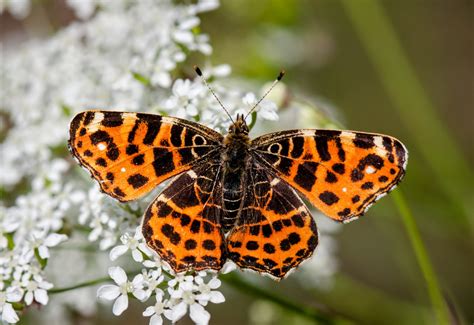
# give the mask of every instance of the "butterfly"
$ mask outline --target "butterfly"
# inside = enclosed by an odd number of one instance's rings
[[[237,115],[225,136],[201,124],[180,118],[143,113],[91,110],[76,114],[70,125],[69,147],[71,152],[99,183],[102,191],[122,202],[135,200],[145,195],[165,180],[174,177],[172,181],[147,208],[142,223],[142,231],[147,243],[175,272],[196,271],[207,269],[219,270],[229,258],[241,268],[253,270],[280,280],[313,254],[319,239],[316,225],[302,197],[334,221],[347,222],[361,216],[373,203],[395,187],[404,176],[408,155],[407,149],[399,140],[385,135],[350,131],[303,129],[290,130],[273,133],[250,139],[248,126],[243,115]],[[201,70],[195,69],[201,77]]]

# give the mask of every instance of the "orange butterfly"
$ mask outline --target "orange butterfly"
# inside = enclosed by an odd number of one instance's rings
[[[71,123],[69,146],[71,152],[99,183],[104,192],[123,202],[137,199],[146,194],[166,179],[177,176],[149,206],[143,220],[143,234],[147,242],[175,272],[209,269],[219,270],[227,259],[233,260],[238,266],[258,271],[279,279],[312,255],[318,243],[318,232],[314,221],[297,192],[330,218],[344,222],[352,220],[363,214],[372,203],[394,188],[404,175],[408,156],[407,150],[401,142],[390,136],[349,131],[301,129],[271,133],[252,140],[248,137],[249,130],[243,115],[238,115],[225,136],[200,124],[182,119],[151,114],[103,111],[86,111],[75,116]],[[282,72],[275,83],[283,77]]]

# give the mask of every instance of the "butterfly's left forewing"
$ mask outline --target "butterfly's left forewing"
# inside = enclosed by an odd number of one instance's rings
[[[285,181],[305,196],[311,203],[328,216],[338,221],[349,221],[364,213],[373,202],[394,188],[404,175],[408,156],[408,152],[401,142],[389,136],[349,131],[321,130],[291,130],[264,135],[253,140],[251,150],[256,160],[268,167],[273,174]]]
[[[69,148],[82,166],[86,168],[99,183],[101,188],[104,192],[121,201],[130,201],[146,194],[163,181],[198,165],[209,155],[219,150],[222,140],[222,135],[202,125],[181,119],[152,114],[104,111],[86,111],[76,115],[71,123],[70,130]]]

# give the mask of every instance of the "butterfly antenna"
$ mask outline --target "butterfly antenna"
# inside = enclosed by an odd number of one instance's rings
[[[234,123],[235,123],[228,111],[224,106],[217,96],[213,90],[207,82],[203,75],[201,70],[200,69],[197,65],[194,65],[194,69],[199,77],[200,77],[202,81],[207,87],[219,104],[229,117],[233,124]]]
[[[247,114],[245,117],[245,119],[255,110],[262,101],[272,90],[276,85],[283,77],[285,74],[285,70],[281,70],[278,76],[274,81],[270,87],[265,93],[251,109]]]

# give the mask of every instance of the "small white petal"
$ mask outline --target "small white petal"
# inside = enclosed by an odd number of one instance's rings
[[[49,250],[47,246],[39,246],[38,249],[39,256],[43,259],[46,259],[50,257]]]
[[[2,321],[8,323],[17,323],[19,320],[19,318],[11,304],[7,303],[3,306],[2,317]]]
[[[187,304],[184,302],[180,302],[180,303],[172,308],[172,318],[169,320],[173,320],[171,321],[176,322],[180,319],[186,314],[187,310]]]
[[[112,279],[118,284],[120,285],[125,283],[127,280],[127,276],[125,272],[121,267],[115,266],[109,268],[109,274]]]
[[[25,294],[25,298],[24,298],[26,305],[30,305],[32,303],[33,299],[33,292],[29,291]]]
[[[161,315],[156,315],[156,314],[152,316],[149,323],[151,325],[162,325],[163,323],[163,321]]]
[[[128,298],[126,295],[122,295],[118,297],[113,306],[113,314],[117,316],[121,315],[128,307]]]
[[[209,299],[211,302],[216,304],[225,302],[225,298],[223,294],[221,292],[217,291],[211,291],[210,294],[210,299]]]
[[[117,298],[120,294],[120,290],[118,286],[112,285],[104,285],[100,287],[97,292],[97,296],[98,298],[102,298],[108,300],[113,300]]]
[[[200,304],[196,303],[195,303],[190,306],[190,318],[197,324],[208,324],[208,323],[210,319],[210,315]]]
[[[53,247],[64,241],[68,239],[68,236],[67,236],[63,234],[51,233],[53,234],[47,235],[49,236],[45,239],[44,244],[49,247]]]
[[[12,302],[17,302],[21,300],[23,296],[23,295],[22,291],[17,287],[10,287],[7,289],[6,296],[7,301]]]
[[[211,289],[215,289],[221,286],[221,281],[217,278],[215,277],[211,279],[208,284]]]
[[[143,256],[141,252],[139,250],[135,249],[132,252],[132,256],[135,261],[138,262],[142,262],[143,260]]]
[[[237,269],[237,267],[235,263],[231,261],[227,261],[222,268],[219,273],[224,274],[230,273],[231,272]]]
[[[145,310],[142,314],[143,316],[148,317],[154,314],[155,314],[155,310],[154,306],[150,306],[145,309]]]
[[[144,290],[140,289],[136,289],[138,290],[134,290],[132,293],[138,300],[143,301],[148,297],[147,293]]]
[[[120,256],[126,253],[128,249],[129,248],[125,245],[119,245],[115,247],[110,251],[109,256],[110,260],[113,261],[117,259]]]
[[[37,302],[43,305],[45,305],[47,304],[49,299],[48,298],[47,291],[43,289],[38,289],[34,291],[34,297]]]

